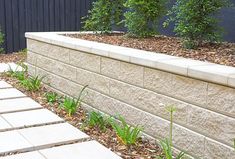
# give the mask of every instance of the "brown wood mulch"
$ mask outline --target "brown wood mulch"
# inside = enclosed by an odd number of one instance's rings
[[[40,91],[35,92],[31,92],[24,89],[15,78],[10,77],[5,74],[0,74],[0,80],[3,80],[7,82],[33,99],[39,103],[44,107],[52,111],[61,117],[74,126],[80,129],[89,135],[94,139],[102,144],[120,156],[125,159],[155,159],[157,155],[158,156],[161,155],[162,157],[162,152],[160,147],[152,141],[148,140],[147,138],[143,137],[139,140],[137,144],[131,147],[127,147],[121,144],[118,139],[114,131],[110,126],[105,132],[101,130],[97,127],[93,128],[87,127],[89,126],[84,126],[84,123],[88,115],[86,111],[81,108],[80,107],[76,114],[71,117],[67,116],[66,112],[60,109],[59,106],[59,102],[52,104],[47,103],[45,96],[45,93],[50,91],[51,90],[44,88],[46,87],[42,87]]]
[[[0,63],[6,63],[15,62],[13,63],[24,62],[26,59],[26,53],[24,52],[13,52],[15,53],[5,54],[0,54]]]
[[[134,38],[128,37],[122,34],[101,34],[103,35],[97,34],[68,34],[69,37],[78,38],[86,40],[95,41],[115,45],[133,48],[149,51],[166,54],[174,56],[189,58],[197,60],[210,62],[223,65],[231,66],[235,67],[235,43],[225,43],[227,42],[219,43],[205,43],[201,46],[195,50],[191,49],[191,50],[183,48],[181,40],[179,38],[173,37],[159,36],[147,38]]]

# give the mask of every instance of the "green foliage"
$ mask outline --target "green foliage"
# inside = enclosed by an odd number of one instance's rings
[[[88,126],[91,127],[93,127],[98,126],[101,130],[105,131],[106,128],[109,123],[108,122],[107,118],[105,118],[102,114],[98,112],[93,111],[91,112],[90,112],[88,117],[87,122],[86,120]]]
[[[111,32],[112,28],[112,26],[117,25],[121,20],[121,18],[123,10],[123,6],[124,0],[98,0],[94,2],[93,3],[93,7],[91,11],[89,11],[88,16],[84,17],[85,21],[83,22],[84,24],[84,30],[95,31],[99,31],[102,33],[106,33]]]
[[[2,45],[4,42],[4,36],[2,32],[1,31],[1,27],[0,29],[0,53],[3,53],[4,51],[3,47],[2,49]]]
[[[170,128],[169,139],[161,140],[160,143],[161,147],[162,147],[164,155],[164,157],[159,156],[156,158],[163,159],[174,159],[173,152],[172,136],[173,126],[173,114],[176,110],[176,108],[172,106],[169,106],[167,109],[167,110],[170,114]],[[185,154],[184,152],[180,152],[176,157],[175,159],[181,159],[183,158]]]
[[[28,67],[23,63],[19,63],[15,69],[15,70],[9,65],[8,64],[9,68],[9,69],[6,73],[8,76],[16,78],[20,81],[22,81],[26,79],[27,77],[26,78],[26,73],[28,69]],[[20,70],[20,66],[21,68],[24,70]]]
[[[57,93],[53,92],[48,92],[44,94],[46,95],[45,96],[48,103],[55,103],[58,99],[59,97]]]
[[[169,25],[170,22],[175,22],[175,26],[174,30],[178,36],[182,37],[184,41],[184,47],[191,49],[191,48],[195,48],[201,45],[203,41],[212,42],[217,42],[221,40],[222,34],[222,29],[218,24],[218,19],[215,15],[224,7],[228,7],[231,6],[229,2],[229,0],[177,0],[171,11],[168,12],[169,17],[167,21],[164,23],[164,27],[165,26]]]
[[[163,16],[166,11],[166,6],[167,0],[127,0],[124,6],[128,8],[128,11],[124,14],[125,18],[124,23],[125,21],[125,25],[128,29],[128,32],[130,36],[142,37],[146,37],[151,36],[157,33],[159,19]]]
[[[110,119],[110,121],[109,121],[111,126],[112,126],[116,133],[118,137],[122,143],[123,144],[128,146],[136,144],[139,137],[139,135],[142,130],[142,128],[138,126],[133,127],[128,125],[124,119],[124,118],[120,116],[119,119],[122,122],[120,123],[119,123],[115,121],[113,120],[115,119]]]
[[[65,98],[63,102],[63,103],[60,104],[60,108],[64,109],[68,114],[70,116],[76,113],[77,110],[80,106],[82,101],[82,97],[83,93],[88,86],[86,85],[87,86],[83,87],[78,97],[79,98],[75,98],[65,97]]]
[[[36,91],[40,90],[42,84],[42,80],[46,77],[45,76],[41,77],[37,76],[31,76],[33,77],[29,77],[25,79],[20,81],[21,85],[27,89],[29,91]]]

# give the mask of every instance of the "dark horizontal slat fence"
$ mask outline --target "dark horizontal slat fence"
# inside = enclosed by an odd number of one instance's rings
[[[75,31],[81,29],[81,17],[85,16],[90,8],[91,8],[92,0],[0,0],[0,25],[1,29],[4,34],[5,38],[5,42],[3,46],[6,52],[9,53],[20,50],[26,47],[26,42],[24,36],[25,32],[31,32],[54,31]]]
[[[6,52],[9,53],[20,50],[26,47],[26,43],[24,35],[25,32],[31,32],[54,31],[77,31],[81,29],[81,17],[85,16],[87,12],[91,7],[93,0],[0,0],[0,26],[5,36],[5,42],[3,46]],[[221,13],[218,16],[221,21],[220,25],[223,27],[225,31],[224,40],[232,42],[235,42],[235,11],[234,7],[229,9],[223,9]],[[167,35],[174,35],[172,25],[168,29],[160,27],[160,33]],[[229,0],[234,4],[235,4],[235,0]],[[172,4],[176,0],[171,0]]]

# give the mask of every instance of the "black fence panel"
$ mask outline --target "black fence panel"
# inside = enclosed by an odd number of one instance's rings
[[[11,53],[26,48],[26,41],[24,35],[25,32],[32,32],[55,31],[79,31],[82,26],[81,22],[81,18],[86,15],[88,11],[91,7],[94,0],[0,0],[0,27],[5,36],[5,41],[3,45],[4,48],[7,53]],[[223,40],[231,42],[235,42],[235,8],[230,8],[228,9],[223,9],[218,16],[221,21],[220,24],[224,29],[225,32]],[[160,27],[160,32],[165,35],[174,35],[172,25],[168,28],[164,28]],[[176,0],[170,0],[172,5]],[[229,0],[234,4],[235,4],[235,0]],[[124,27],[123,30],[127,30]]]
[[[0,27],[4,35],[5,41],[3,45],[4,49],[7,53],[11,53],[26,48],[26,40],[24,36],[25,32],[32,32],[55,31],[77,31],[81,29],[81,17],[86,16],[87,12],[91,7],[93,0],[0,0]]]

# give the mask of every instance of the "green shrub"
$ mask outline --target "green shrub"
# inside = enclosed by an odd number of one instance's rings
[[[142,128],[138,126],[133,127],[128,125],[123,117],[120,116],[119,119],[121,122],[122,123],[119,123],[115,121],[113,120],[115,119],[110,119],[110,121],[109,121],[111,126],[112,126],[116,133],[118,137],[122,144],[129,146],[132,145],[136,144],[139,137],[139,135],[142,130]]]
[[[86,86],[82,88],[81,92],[79,94],[78,98],[74,98],[66,97],[65,98],[63,102],[63,103],[60,104],[60,108],[64,109],[68,114],[70,116],[76,113],[77,109],[81,106],[82,98],[83,93],[88,86],[86,84]]]
[[[93,127],[97,126],[103,131],[105,131],[106,128],[109,123],[108,122],[107,118],[105,118],[102,114],[98,112],[92,111],[91,113],[90,111],[88,118],[86,122],[89,127]]]
[[[98,0],[94,2],[93,1],[93,6],[92,10],[89,11],[88,16],[87,16],[82,19],[87,19],[83,22],[84,24],[84,30],[95,31],[99,31],[102,33],[107,33],[112,31],[112,27],[115,25],[119,25],[118,24],[121,20],[121,18],[123,10],[123,4],[124,0]]]
[[[163,25],[166,26],[171,22],[175,22],[174,32],[179,36],[183,38],[184,42],[184,47],[189,48],[195,48],[201,45],[203,41],[212,42],[217,42],[221,40],[222,34],[222,29],[218,24],[218,20],[219,19],[214,16],[224,7],[229,7],[230,5],[229,0],[177,0],[171,11],[168,12],[169,17],[167,21]]]
[[[129,35],[131,36],[142,37],[146,37],[151,36],[157,33],[159,19],[163,16],[166,11],[166,6],[167,0],[127,0],[124,6],[127,7],[128,11],[124,14],[125,18],[124,23],[125,21],[125,26],[127,27]]]
[[[4,36],[2,32],[1,31],[1,27],[0,29],[0,53],[3,53],[4,51],[3,47],[2,49],[2,45],[4,42]]]
[[[167,109],[167,110],[170,114],[170,128],[169,139],[165,139],[160,141],[161,149],[162,147],[164,156],[165,157],[159,156],[156,158],[163,159],[181,159],[183,158],[185,154],[184,152],[180,152],[175,158],[173,155],[173,147],[172,140],[173,140],[172,136],[173,132],[172,134],[173,128],[173,114],[176,110],[173,106],[169,106]]]

